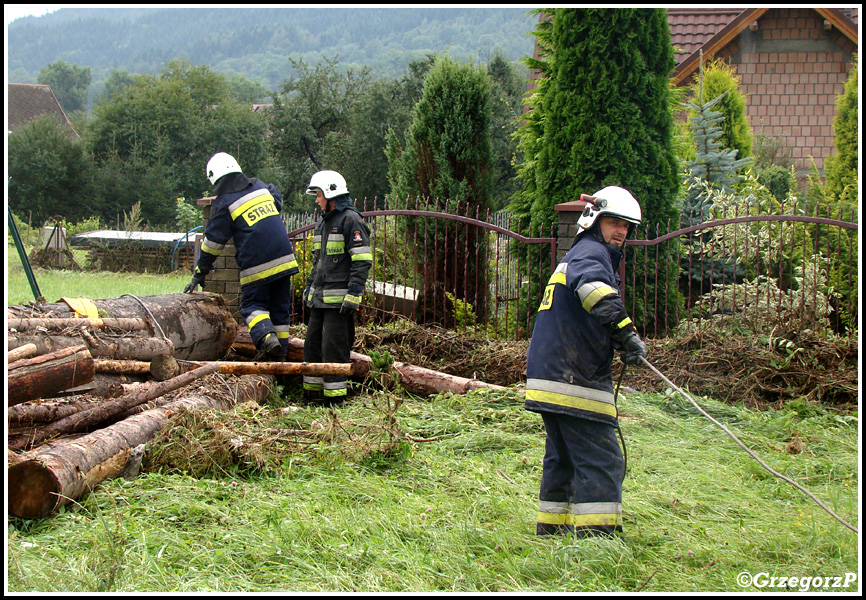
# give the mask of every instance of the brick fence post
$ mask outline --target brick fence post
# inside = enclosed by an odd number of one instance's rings
[[[240,270],[235,258],[236,251],[233,242],[229,240],[220,256],[216,258],[212,270],[208,275],[203,286],[203,291],[220,294],[224,299],[235,320],[242,324],[243,322],[238,311],[240,299]],[[211,203],[217,198],[214,196],[197,199],[197,204],[203,207],[203,225],[206,229],[210,214]],[[203,237],[202,233],[198,234],[195,240],[195,262],[197,262]]]

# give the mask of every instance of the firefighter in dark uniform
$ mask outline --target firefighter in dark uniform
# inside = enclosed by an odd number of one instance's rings
[[[308,194],[316,196],[316,203],[321,212],[315,227],[313,242],[313,263],[304,294],[307,305],[311,309],[304,348],[304,361],[309,362],[349,363],[355,336],[355,316],[359,309],[372,261],[368,227],[350,197],[345,180],[338,172],[325,170],[313,174],[307,190]],[[347,394],[347,380],[345,376],[303,376],[304,399],[331,405],[341,405]]]
[[[210,217],[205,228],[199,256],[191,282],[185,287],[184,292],[192,292],[203,283],[214,262],[229,241],[233,240],[240,272],[241,297],[239,312],[244,319],[258,351],[255,360],[282,361],[287,353],[292,300],[291,276],[299,272],[292,245],[283,222],[279,215],[282,207],[282,196],[275,186],[245,176],[236,160],[228,154],[219,152],[207,162],[206,172],[216,198],[212,204]]]
[[[620,296],[618,270],[626,238],[641,220],[640,206],[627,190],[612,185],[597,192],[578,221],[578,232],[570,250],[556,268],[547,285],[537,315],[527,357],[526,409],[540,413],[544,421],[546,440],[538,507],[537,534],[614,535],[622,532],[621,504],[624,461],[615,431],[618,426],[611,370],[614,349],[620,350],[625,364],[638,364],[647,351],[625,309]]]

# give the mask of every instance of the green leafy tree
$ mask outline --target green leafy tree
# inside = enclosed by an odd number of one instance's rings
[[[175,197],[198,198],[211,187],[205,176],[205,166],[209,157],[220,150],[234,155],[248,175],[255,176],[264,169],[267,147],[267,130],[265,116],[232,99],[231,90],[224,76],[213,73],[207,66],[194,66],[186,61],[173,61],[158,75],[138,75],[132,85],[96,105],[87,136],[97,167],[97,192],[104,210],[127,210],[139,198],[143,217],[153,224],[170,224],[173,220]],[[109,222],[114,219],[110,212],[105,217]]]
[[[312,67],[303,60],[288,59],[299,73],[283,83],[279,93],[275,95],[272,117],[270,122],[272,150],[276,159],[284,168],[281,190],[289,206],[311,207],[312,203],[304,194],[311,175],[319,170],[332,169],[336,170],[328,153],[326,141],[331,133],[344,131],[351,118],[354,107],[370,80],[369,69],[365,68],[358,70],[351,68],[344,71],[339,68],[338,60],[325,58]],[[351,189],[354,182],[347,180]]]
[[[49,85],[54,93],[59,103],[65,112],[80,111],[85,109],[88,89],[92,80],[90,68],[71,64],[61,59],[44,67],[39,73],[37,80],[38,84]]]
[[[96,209],[90,186],[91,161],[83,142],[71,138],[68,126],[60,123],[53,115],[45,115],[17,128],[8,135],[9,204],[13,211],[30,222],[39,224],[59,216],[67,221],[74,222],[91,215]]]
[[[528,66],[540,69],[543,77],[529,102],[530,114],[519,134],[522,163],[518,172],[524,187],[515,197],[515,211],[532,219],[533,233],[546,233],[556,218],[554,204],[580,199],[580,193],[591,193],[610,184],[627,188],[641,204],[645,224],[651,228],[676,220],[675,200],[678,187],[677,163],[673,150],[673,118],[669,103],[669,76],[675,64],[665,9],[558,9],[545,10],[552,19],[540,22],[535,32],[543,53],[542,61],[530,61]],[[628,292],[637,302],[631,313],[637,323],[647,323],[655,317],[640,299],[654,297],[654,291],[639,284]],[[672,266],[656,265],[650,270],[674,281],[678,270],[675,257],[671,257]],[[658,279],[647,286],[674,287],[673,282]],[[675,311],[658,311],[673,315]]]
[[[515,136],[522,110],[522,104],[526,86],[526,79],[515,63],[509,61],[501,51],[496,51],[485,67],[492,84],[492,106],[491,140],[494,157],[494,197],[492,203],[495,210],[502,209],[519,189],[514,158],[517,151],[517,140]]]
[[[458,63],[445,55],[437,58],[425,79],[422,97],[415,106],[404,146],[394,135],[390,136],[386,152],[389,160],[389,176],[393,196],[437,200],[445,203],[453,209],[459,204],[477,208],[482,214],[491,206],[493,158],[490,133],[491,115],[491,84],[485,72],[468,64]],[[458,297],[473,304],[477,315],[484,315],[486,303],[486,241],[478,232],[457,232],[457,228],[450,224],[439,228],[438,234],[444,239],[447,231],[449,243],[435,260],[428,260],[417,266],[427,284],[445,284],[445,273],[455,283]],[[474,235],[473,240],[462,239],[466,235]]]

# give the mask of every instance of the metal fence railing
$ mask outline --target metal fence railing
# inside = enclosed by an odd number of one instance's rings
[[[803,328],[828,327],[842,334],[856,328],[858,305],[858,228],[853,210],[849,215],[819,214],[818,208],[808,212],[789,210],[790,214],[747,214],[735,208],[716,211],[700,224],[677,230],[639,230],[636,239],[629,240],[626,260],[620,269],[627,292],[623,295],[628,309],[645,336],[665,336],[674,326],[685,327],[708,320],[743,319],[760,330],[765,323],[780,328]]]
[[[552,237],[538,238],[528,235],[529,227],[505,215],[492,213],[474,206],[405,199],[388,202],[384,209],[367,210],[364,201],[357,204],[371,230],[371,247],[375,261],[367,283],[364,305],[365,318],[380,320],[403,317],[420,324],[438,325],[457,330],[474,330],[499,339],[526,338],[531,332],[532,318],[539,302],[538,286],[531,286],[530,281],[547,280],[555,264],[556,239]],[[311,267],[311,242],[314,219],[313,214],[289,216],[286,221],[301,268],[300,280],[305,281]],[[528,267],[526,261],[520,262],[518,248],[528,246],[543,248],[534,254],[539,258]],[[298,301],[295,312],[296,321],[306,319],[306,307]]]

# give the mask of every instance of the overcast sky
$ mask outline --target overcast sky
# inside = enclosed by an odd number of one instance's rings
[[[65,5],[42,5],[32,4],[10,5],[4,5],[5,21],[7,25],[12,21],[18,18],[26,16],[39,16],[62,8]]]

